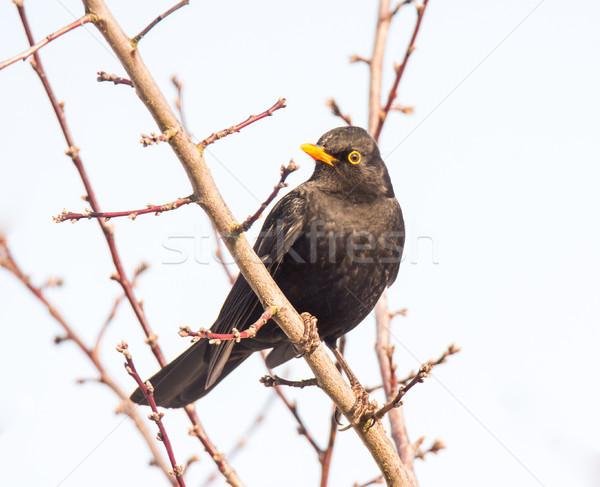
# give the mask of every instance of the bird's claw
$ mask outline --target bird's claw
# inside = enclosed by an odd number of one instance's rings
[[[352,418],[350,423],[339,430],[341,431],[345,431],[360,423],[361,419],[365,416],[367,419],[367,428],[373,427],[374,422],[373,415],[377,408],[377,403],[374,401],[370,401],[369,395],[361,384],[357,382],[352,388],[356,400],[350,411]],[[339,410],[336,410],[336,414],[335,419],[338,424],[341,425],[339,418]]]
[[[304,333],[302,338],[299,342],[295,342],[300,353],[299,353],[298,357],[311,354],[319,346],[321,342],[317,326],[317,318],[305,312],[300,315],[304,323]]]

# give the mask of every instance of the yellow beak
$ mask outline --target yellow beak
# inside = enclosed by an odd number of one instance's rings
[[[338,162],[338,160],[324,151],[323,147],[308,143],[300,146],[301,149],[315,160],[323,162],[331,166],[334,166],[333,162]]]

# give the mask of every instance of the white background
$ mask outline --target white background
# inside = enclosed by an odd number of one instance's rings
[[[599,121],[598,2],[583,0],[575,5],[556,0],[431,1],[399,94],[399,102],[417,107],[414,115],[391,114],[380,143],[407,221],[407,249],[399,277],[389,294],[392,309],[408,307],[408,317],[395,320],[392,331],[401,376],[455,343],[464,349],[407,396],[405,410],[410,437],[442,438],[448,448],[416,466],[421,485],[506,486],[597,486],[600,481],[597,402],[599,326]],[[340,123],[323,104],[332,95],[359,126],[366,123],[368,73],[365,65],[349,65],[350,54],[370,55],[376,18],[377,2],[193,2],[157,26],[140,44],[140,53],[170,101],[176,96],[168,78],[175,73],[185,82],[185,104],[191,130],[201,139],[267,108],[284,95],[289,108],[209,147],[207,161],[229,205],[240,220],[255,210],[276,183],[279,167],[293,156],[302,168],[288,179],[292,187],[309,177],[314,163],[298,149]],[[96,374],[74,344],[52,345],[60,331],[43,307],[9,273],[1,271],[0,288],[0,485],[167,485],[161,473],[147,465],[149,451],[129,421],[112,413],[119,404],[110,390],[98,384],[75,385],[75,380]],[[0,72],[0,225],[22,267],[39,284],[50,275],[64,277],[66,285],[47,294],[87,342],[91,344],[120,289],[109,277],[114,268],[96,222],[52,224],[51,217],[64,209],[83,211],[82,188],[41,85],[26,61]],[[139,134],[158,130],[131,88],[95,82],[96,70],[126,75],[92,25],[65,35],[40,51],[45,68],[59,98],[65,100],[68,120],[103,209],[121,210],[168,202],[192,192],[183,170],[167,145],[141,148]],[[151,265],[136,291],[168,357],[172,358],[188,346],[176,333],[179,325],[208,326],[214,318],[229,288],[221,266],[214,261],[210,224],[199,208],[189,206],[172,213],[114,222],[119,250],[129,272],[143,259]],[[282,404],[274,402],[265,421],[232,464],[247,485],[317,485],[320,471],[314,454]],[[273,394],[256,381],[265,372],[256,356],[198,404],[199,416],[219,450],[229,451]],[[147,377],[157,369],[132,312],[125,304],[104,339],[102,361],[127,391],[134,388],[113,345],[127,339],[139,370]],[[353,432],[339,434],[329,485],[346,486],[371,479],[378,471]],[[38,40],[84,14],[76,0],[26,0],[33,32]],[[179,463],[198,452],[202,460],[189,471],[188,485],[198,485],[214,468],[196,440],[186,435],[188,422],[181,412],[169,412],[165,420]],[[348,359],[365,385],[378,384],[371,317],[349,335]],[[326,442],[331,405],[320,391],[288,391],[320,445]],[[131,37],[175,1],[109,1],[109,7]],[[13,3],[0,2],[0,59],[6,59],[28,47]],[[385,63],[385,87],[391,83],[393,61],[401,59],[416,16],[409,6],[392,23]],[[294,378],[308,378],[308,368],[301,360],[279,372]],[[165,247],[177,247],[188,257],[184,260]]]

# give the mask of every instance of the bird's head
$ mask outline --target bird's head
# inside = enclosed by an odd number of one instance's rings
[[[347,126],[334,129],[326,133],[318,140],[317,144],[303,144],[300,148],[318,162],[311,178],[320,187],[327,191],[339,193],[360,198],[368,198],[382,196],[393,197],[394,193],[385,163],[381,158],[379,149],[375,141],[364,129],[354,126]]]

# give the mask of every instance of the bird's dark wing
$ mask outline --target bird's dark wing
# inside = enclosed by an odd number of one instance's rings
[[[304,224],[305,205],[306,199],[301,185],[280,200],[266,218],[254,247],[255,251],[265,264],[271,275],[275,275],[284,256],[290,249],[303,230]],[[240,331],[245,330],[261,316],[262,308],[257,297],[241,274],[227,297],[219,315],[211,330],[216,333],[229,334],[235,328]],[[209,369],[206,387],[210,387],[220,376],[234,347],[235,341],[227,341],[210,349],[210,355]],[[243,342],[237,346],[253,346]]]
[[[383,236],[384,240],[382,243],[383,247],[391,253],[382,259],[387,258],[391,260],[391,265],[387,265],[385,271],[386,282],[388,287],[393,284],[397,277],[402,256],[405,240],[405,227],[402,212],[399,204],[394,197],[389,205],[390,215],[386,218],[390,223],[390,228],[395,230],[388,232]]]

